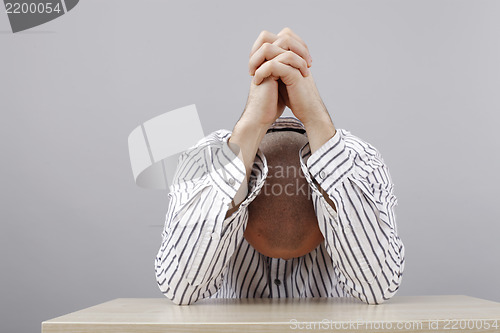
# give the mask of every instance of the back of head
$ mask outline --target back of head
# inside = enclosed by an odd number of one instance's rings
[[[261,143],[260,148],[267,160],[269,172],[264,185],[259,194],[249,206],[249,217],[244,236],[248,242],[258,251],[266,256],[285,259],[302,256],[310,252],[324,240],[319,228],[311,197],[310,188],[301,170],[299,156],[299,149],[307,143],[307,136],[293,131],[280,131],[267,133]]]

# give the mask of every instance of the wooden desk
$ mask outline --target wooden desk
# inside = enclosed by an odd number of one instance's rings
[[[207,299],[190,306],[177,306],[165,298],[135,299],[125,298],[117,299],[46,321],[42,323],[42,333],[63,332],[123,332],[226,332],[249,331],[253,332],[328,331],[334,330],[356,332],[500,332],[500,303],[464,296],[427,296],[395,297],[381,305],[367,305],[350,298],[259,299]]]

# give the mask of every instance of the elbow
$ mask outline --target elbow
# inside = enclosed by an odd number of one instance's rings
[[[192,304],[196,302],[196,298],[195,301],[188,297],[183,297],[182,293],[174,293],[170,287],[166,286],[166,282],[157,280],[158,285],[163,295],[173,303],[180,306],[188,305]]]
[[[380,292],[375,294],[372,298],[368,298],[364,301],[368,304],[372,305],[376,305],[384,303],[392,298],[397,292],[399,288],[401,279],[401,274],[400,276],[399,274],[398,279],[392,280],[392,283],[380,290]]]
[[[383,277],[387,276],[387,278],[374,279],[370,284],[370,288],[364,290],[374,290],[370,297],[366,297],[365,302],[368,304],[374,305],[381,304],[391,299],[397,292],[401,284],[403,275],[404,267],[404,253],[400,257],[398,265],[391,270],[386,271]]]
[[[397,292],[399,288],[401,281],[402,275],[400,272],[396,272],[391,280],[391,278],[380,279],[368,282],[363,289],[364,292],[357,295],[359,295],[358,299],[369,305],[377,305],[382,304],[391,299]]]
[[[393,296],[391,295],[386,296],[385,294],[380,294],[382,295],[376,295],[375,297],[365,300],[365,302],[369,305],[379,305],[385,302],[391,298]]]
[[[190,305],[194,303],[195,303],[195,301],[191,302],[188,301],[178,297],[169,297],[168,295],[164,294],[167,298],[171,300],[175,305],[182,306]]]
[[[175,304],[181,306],[186,305],[190,305],[196,302],[199,298],[194,297],[195,291],[183,281],[178,281],[179,285],[173,285],[168,283],[167,276],[161,274],[157,274],[156,277],[157,284],[159,288],[163,295]]]
[[[176,293],[170,292],[170,288],[167,292],[163,292],[164,296],[166,297],[176,305],[180,306],[184,306],[191,305],[197,302],[198,298],[194,296],[196,290],[189,290],[191,291],[185,293],[183,292],[178,292]]]
[[[168,299],[177,305],[184,305],[182,299],[183,298],[176,297],[176,295],[172,290],[171,286],[169,285],[167,280],[167,276],[163,274],[164,270],[160,267],[156,266],[156,281],[161,293]]]
[[[363,300],[366,304],[371,305],[379,305],[384,303],[390,299],[395,294],[388,291],[387,292],[376,295],[371,297],[367,297],[367,298]]]

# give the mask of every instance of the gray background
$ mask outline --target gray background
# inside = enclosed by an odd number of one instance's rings
[[[376,146],[389,166],[399,203],[396,209],[398,229],[406,247],[406,267],[399,295],[462,294],[500,301],[499,277],[500,230],[497,198],[500,166],[498,133],[500,104],[500,1],[270,1],[159,1],[87,0],[59,19],[23,33],[11,34],[6,13],[0,13],[1,203],[0,332],[39,332],[41,321],[119,297],[162,297],[154,279],[154,258],[160,245],[160,234],[168,203],[166,192],[140,189],[133,182],[126,137],[138,124],[160,114],[195,102],[206,134],[220,128],[232,129],[245,104],[250,80],[247,70],[249,49],[262,29],[277,32],[288,25],[308,43],[313,59],[312,71],[318,87],[337,127],[346,129]]]

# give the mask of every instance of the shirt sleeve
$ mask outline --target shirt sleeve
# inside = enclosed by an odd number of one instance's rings
[[[232,132],[225,130],[219,130],[207,136],[180,156],[169,194],[170,201],[162,234],[162,243],[155,260],[156,280],[163,294],[177,304],[191,304],[204,297],[209,297],[216,292],[221,285],[225,269],[238,244],[242,241],[244,228],[247,220],[247,206],[255,198],[263,184],[267,171],[265,158],[259,149],[253,168],[260,172],[251,175],[248,194],[236,212],[226,219],[225,217],[229,205],[243,181],[246,181],[244,164],[230,149],[227,142]]]
[[[338,129],[333,137],[311,155],[310,148],[307,143],[300,151],[301,166],[312,190],[313,201],[320,229],[324,236],[327,250],[334,261],[335,272],[340,284],[347,293],[369,304],[379,304],[393,296],[399,288],[404,267],[404,246],[397,232],[394,208],[398,201],[393,192],[394,187],[388,169],[379,153],[373,146],[353,135],[349,131]],[[336,211],[330,206],[319,190],[316,183],[324,190],[335,205]]]

